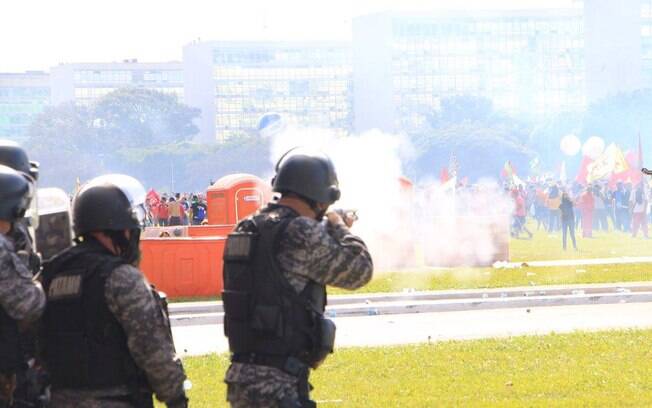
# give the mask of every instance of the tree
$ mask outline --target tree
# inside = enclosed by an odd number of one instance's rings
[[[29,138],[26,145],[30,156],[41,163],[40,184],[46,186],[58,186],[70,190],[74,187],[77,178],[86,179],[104,171],[102,160],[95,158],[92,149],[97,138],[96,130],[93,126],[93,116],[89,108],[71,103],[67,103],[58,106],[45,109],[30,126],[28,133]]]
[[[650,113],[652,109],[652,89],[648,88],[626,93],[622,93],[607,97],[589,106],[583,124],[581,135],[585,139],[592,136],[601,136],[607,144],[615,143],[625,148],[637,149],[638,133],[642,134],[645,153],[648,158],[652,152],[652,143],[644,141],[652,139],[652,117]]]
[[[199,110],[180,104],[175,96],[151,90],[129,88],[114,91],[89,106],[67,103],[47,109],[36,118],[29,130],[28,146],[31,155],[42,163],[42,184],[61,186],[70,189],[79,177],[82,181],[106,172],[133,172],[134,175],[149,176],[149,172],[160,179],[165,178],[157,167],[149,167],[141,161],[124,162],[129,153],[121,153],[125,150],[134,149],[148,150],[154,148],[170,146],[173,151],[180,142],[186,141],[199,131],[192,121],[199,115]],[[139,169],[138,162],[145,167]]]
[[[494,110],[492,102],[486,98],[467,96],[454,96],[442,99],[439,109],[431,114],[428,120],[430,127],[417,134],[413,134],[411,138],[418,155],[410,164],[412,172],[422,177],[435,177],[443,167],[448,167],[451,155],[456,155],[459,164],[461,176],[467,176],[473,180],[488,177],[497,178],[506,161],[510,161],[522,172],[528,169],[529,160],[534,154],[527,144],[531,130],[528,124],[517,120]]]
[[[120,146],[130,148],[172,143],[187,140],[197,133],[198,129],[192,121],[200,115],[200,110],[180,104],[176,96],[152,90],[132,88],[126,88],[117,90],[100,99],[94,108],[94,114],[99,127],[99,134]]]

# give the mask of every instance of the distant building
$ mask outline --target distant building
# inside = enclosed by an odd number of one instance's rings
[[[184,63],[186,104],[202,109],[202,117],[200,121],[200,139],[204,141],[222,141],[256,132],[259,121],[265,113],[276,112],[289,122],[306,126],[330,128],[341,134],[349,132],[352,126],[352,65],[349,45],[340,43],[250,42],[198,42],[185,46],[183,59]]]
[[[183,64],[179,62],[161,63],[140,63],[135,60],[127,60],[120,63],[85,63],[63,64],[51,68],[51,82],[52,102],[55,106],[60,103],[72,101],[83,104],[89,103],[111,92],[121,88],[144,88],[177,95],[181,102],[184,98]]]
[[[650,30],[652,22],[652,2],[648,0],[584,0],[584,11],[586,70],[586,94],[589,101],[595,101],[612,94],[636,90],[652,84],[652,34]]]
[[[464,94],[489,97],[498,109],[511,113],[541,116],[566,109],[581,109],[586,106],[583,24],[582,11],[577,9],[555,10],[542,9],[529,11],[471,12],[449,12],[432,15],[375,14],[356,18],[353,24],[355,111],[355,127],[359,132],[376,126],[387,131],[410,130],[421,127],[443,97]]]
[[[49,74],[43,72],[30,71],[23,73],[0,73],[0,138],[7,138],[18,141],[22,141],[26,138],[28,129],[32,121],[50,102]]]

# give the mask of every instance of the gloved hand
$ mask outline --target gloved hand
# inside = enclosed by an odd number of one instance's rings
[[[166,402],[166,407],[169,408],[187,408],[189,404],[189,401],[185,394],[182,395]]]

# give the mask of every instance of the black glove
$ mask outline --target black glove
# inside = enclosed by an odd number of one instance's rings
[[[184,393],[180,396],[168,401],[166,401],[166,407],[169,408],[187,408],[189,403],[188,399]]]

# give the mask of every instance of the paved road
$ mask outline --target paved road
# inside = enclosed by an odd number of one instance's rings
[[[456,339],[460,340],[521,335],[536,335],[554,332],[571,332],[577,330],[597,330],[631,328],[652,328],[652,303],[619,303],[613,304],[558,306],[424,313],[384,315],[334,318],[338,328],[337,343],[338,347],[357,346],[372,346],[420,343]],[[204,325],[174,326],[173,331],[178,351],[185,355],[198,355],[216,352],[226,352],[228,347],[221,323]]]

